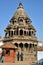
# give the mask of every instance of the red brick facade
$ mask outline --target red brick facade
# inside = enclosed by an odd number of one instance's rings
[[[15,54],[14,50],[10,50],[10,54],[6,54],[4,58],[4,62],[15,62]]]

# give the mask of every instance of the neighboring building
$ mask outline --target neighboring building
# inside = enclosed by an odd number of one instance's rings
[[[18,48],[15,46],[10,42],[11,43],[7,43],[1,46],[0,47],[1,49],[2,47],[1,59],[0,60],[1,64],[3,61],[4,63],[7,62],[5,63],[9,62],[13,62],[11,63],[15,62],[15,56],[16,58],[15,54],[15,50]],[[3,58],[4,56],[4,60]]]
[[[43,42],[39,41],[38,43],[37,54],[37,58],[38,62],[42,62],[41,59],[43,59]]]
[[[42,49],[39,51],[37,51],[37,59],[39,63],[39,60],[43,59],[43,51],[41,51]]]
[[[20,65],[24,64],[22,65],[28,65],[29,64],[30,65],[38,63],[37,62],[37,50],[38,44],[38,40],[36,36],[36,30],[32,24],[32,21],[31,20],[25,11],[21,2],[20,2],[18,7],[13,17],[11,18],[10,23],[5,30],[5,36],[3,40],[3,41],[5,44],[6,45],[8,44],[6,43],[11,43],[15,45],[17,48],[15,51],[15,58],[16,56],[15,61],[16,64],[14,65],[20,64],[18,65],[22,64]],[[8,50],[8,46],[6,46],[7,48]],[[10,44],[8,45],[10,46]],[[1,46],[1,48],[2,48],[2,47]],[[5,47],[4,48],[5,50]],[[12,48],[10,48],[10,49],[11,49]],[[21,63],[21,61],[22,61],[22,62]]]
[[[42,41],[38,41],[38,46],[41,47],[43,46],[43,42]]]

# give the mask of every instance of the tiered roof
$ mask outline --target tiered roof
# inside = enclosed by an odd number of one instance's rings
[[[42,47],[38,47],[37,50],[38,51],[43,51],[43,45]]]
[[[15,45],[10,42],[6,43],[4,45],[0,46],[0,48],[10,48],[14,49],[17,48]]]

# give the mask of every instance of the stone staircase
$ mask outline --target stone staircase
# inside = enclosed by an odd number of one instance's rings
[[[24,64],[15,64],[15,63],[0,63],[0,65],[24,65]],[[41,64],[27,64],[27,65],[41,65]],[[26,65],[26,64],[25,64]]]
[[[32,64],[27,61],[23,62],[24,61],[18,62],[18,61],[14,63],[0,63],[0,65],[42,65],[40,64]]]

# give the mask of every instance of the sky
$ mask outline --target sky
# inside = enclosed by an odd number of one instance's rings
[[[22,0],[23,6],[26,12],[32,21],[33,26],[34,26],[37,32],[36,31],[37,38],[41,41],[43,41],[43,0]],[[4,37],[5,33],[4,32],[5,29],[8,25],[10,20],[14,14],[19,4],[20,0],[0,0],[0,36]]]

